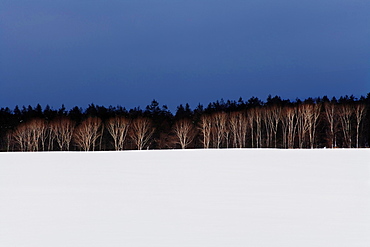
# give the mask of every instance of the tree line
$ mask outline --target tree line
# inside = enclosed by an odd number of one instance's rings
[[[370,93],[365,97],[356,98],[351,96],[330,99],[327,97],[290,100],[284,100],[277,96],[269,96],[265,102],[255,97],[245,101],[241,97],[238,101],[222,100],[211,103],[206,107],[199,105],[193,110],[188,104],[178,106],[175,114],[171,113],[166,105],[160,106],[158,102],[154,100],[144,109],[136,108],[128,110],[120,106],[108,108],[91,104],[85,110],[76,106],[68,111],[64,106],[55,110],[48,106],[43,109],[40,105],[19,108],[17,105],[13,111],[8,108],[0,108],[0,151],[74,151],[81,150],[85,151],[141,149],[214,148],[350,148],[369,147],[370,135]]]

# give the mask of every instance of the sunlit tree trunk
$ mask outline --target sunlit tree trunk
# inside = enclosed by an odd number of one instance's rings
[[[202,115],[200,119],[199,125],[199,129],[202,135],[202,140],[203,146],[206,150],[207,149],[210,147],[211,136],[212,124],[212,119],[210,116],[206,115]]]
[[[308,126],[309,128],[308,129],[310,144],[311,149],[313,149],[315,144],[316,134],[316,132],[319,120],[321,109],[321,104],[311,104],[307,107],[309,108]]]
[[[265,147],[269,148],[270,146],[272,134],[272,127],[271,128],[270,124],[272,125],[272,121],[270,121],[271,115],[267,108],[265,107],[261,109],[262,113],[262,120],[264,124],[265,128],[266,138],[265,143]]]
[[[251,136],[251,147],[254,148],[255,143],[254,139],[255,140],[254,122],[255,117],[254,116],[253,111],[247,111],[247,119],[246,117],[247,122],[246,122],[248,125],[250,130]]]
[[[184,149],[192,142],[195,136],[195,128],[191,120],[187,119],[181,119],[176,122],[174,126],[174,131],[179,141],[181,148]]]
[[[33,119],[33,120],[21,124],[12,132],[14,140],[18,145],[20,149],[20,151],[39,151],[40,147],[43,151],[46,137],[45,133],[47,128],[46,123],[41,119]]]
[[[327,131],[327,137],[329,144],[330,147],[332,148],[336,147],[336,131],[335,127],[337,126],[338,122],[337,109],[335,104],[334,103],[326,102],[325,104],[324,102],[325,121],[326,120],[329,127]]]
[[[71,120],[67,118],[63,117],[64,118],[58,118],[54,120],[50,123],[51,135],[50,142],[53,143],[55,139],[59,147],[59,150],[64,151],[68,151],[70,148],[70,144],[72,140],[73,134],[75,127],[75,123]]]
[[[240,112],[240,115],[238,119],[238,124],[239,148],[247,147],[246,146],[246,141],[247,133],[248,121],[246,117],[244,112]]]
[[[274,145],[276,149],[277,147],[277,135],[279,124],[281,120],[281,107],[279,106],[275,106],[270,109],[271,110],[271,114],[273,119],[273,124],[272,124],[274,136]]]
[[[356,148],[359,148],[359,135],[361,122],[364,117],[365,113],[366,105],[362,103],[357,103],[355,106],[354,111],[355,115],[356,127]]]
[[[274,140],[274,145],[275,149],[277,146],[277,133],[279,124],[281,117],[281,107],[277,106],[271,106],[264,109],[264,119],[266,124],[267,140],[267,146],[272,148],[272,144]]]
[[[231,112],[229,116],[228,126],[231,133],[232,139],[232,145],[235,149],[237,147],[242,148],[246,146],[246,140],[248,121],[244,112]]]
[[[354,111],[354,109],[352,105],[348,104],[343,104],[338,107],[339,118],[341,122],[342,130],[343,131],[344,141],[347,147],[350,148],[352,147],[352,135],[351,130],[352,126],[351,121],[352,123],[352,118]]]
[[[45,149],[45,145],[47,134],[46,135],[47,126],[44,120],[40,119],[33,119],[28,123],[30,130],[31,128],[32,135],[31,133],[32,138],[32,142],[33,150],[31,151],[39,151],[40,148],[43,152]]]
[[[127,118],[120,116],[116,116],[118,117],[110,118],[107,122],[106,127],[108,130],[114,141],[114,144],[115,150],[123,150],[124,148],[125,141],[128,133],[130,122]]]
[[[96,143],[98,139],[101,135],[102,122],[101,119],[94,117],[90,117],[85,120],[78,126],[76,128],[74,132],[74,141],[78,147],[85,151],[89,151],[90,150],[94,151],[95,149]]]
[[[216,112],[212,117],[215,129],[215,143],[217,148],[220,148],[222,144],[225,137],[226,127],[227,118],[227,114],[224,112]]]
[[[305,148],[305,143],[307,132],[308,134],[309,126],[309,122],[310,114],[308,104],[302,104],[297,107],[297,117],[296,122],[297,120],[297,127],[298,145],[301,150],[304,146]]]
[[[283,124],[283,128],[285,128],[286,138],[286,147],[289,148],[294,148],[294,144],[297,126],[297,120],[296,122],[297,115],[297,111],[295,107],[286,107],[283,109],[282,120]]]
[[[145,148],[148,144],[155,130],[152,125],[152,121],[148,118],[147,118],[140,117],[133,120],[130,126],[131,126],[129,133],[129,135],[134,142],[138,150],[141,150]]]
[[[262,142],[262,113],[261,108],[252,108],[249,112],[249,116],[251,116],[251,120],[254,120],[256,128],[255,134],[256,146],[257,148],[261,148]]]
[[[20,123],[22,124],[18,125],[12,133],[12,138],[13,136],[14,141],[18,146],[20,151],[22,152],[27,151],[26,148],[27,143],[26,140],[26,127],[25,123]]]

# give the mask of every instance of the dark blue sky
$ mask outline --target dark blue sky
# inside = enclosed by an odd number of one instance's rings
[[[121,105],[129,108],[137,106],[145,107],[154,98],[161,104],[167,104],[172,110],[181,103],[189,103],[193,109],[198,103],[207,104],[220,98],[237,100],[240,96],[246,99],[256,96],[264,100],[270,94],[292,99],[321,96],[366,95],[370,90],[370,0],[253,0],[180,0],[52,0],[0,0],[0,107],[22,105],[48,104],[58,109],[64,103],[68,109],[76,105],[84,107],[91,103],[102,105]]]

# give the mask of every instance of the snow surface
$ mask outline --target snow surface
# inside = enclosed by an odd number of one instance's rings
[[[276,247],[313,247],[345,247],[370,246],[370,150],[270,150],[231,149],[227,150],[181,150],[159,151],[25,153],[0,153],[0,247],[7,247],[152,247],[156,246],[167,247]]]

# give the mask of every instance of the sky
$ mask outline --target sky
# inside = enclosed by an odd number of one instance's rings
[[[200,103],[206,105],[222,98],[226,100],[237,100],[241,97],[246,100],[253,96],[265,100],[269,94],[291,99],[323,96],[366,95],[370,90],[370,1],[364,0],[205,0],[0,0],[0,107],[13,107],[17,105],[48,105],[58,109],[63,103],[68,109],[74,106],[86,107],[90,104],[145,108],[154,99],[173,110],[180,104],[189,103],[193,109]]]

